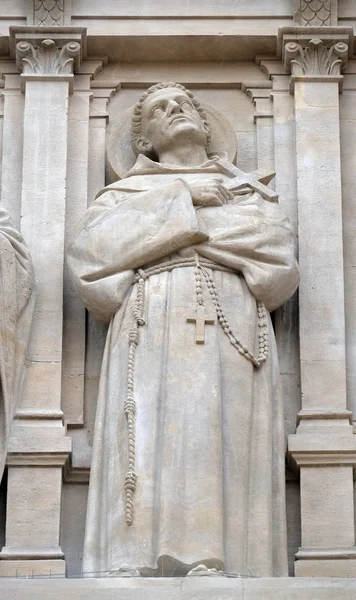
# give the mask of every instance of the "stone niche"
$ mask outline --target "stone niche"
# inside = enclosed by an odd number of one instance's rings
[[[350,600],[356,595],[356,559],[353,473],[356,460],[354,425],[356,406],[355,193],[356,187],[355,6],[346,0],[261,0],[183,1],[179,4],[160,0],[134,2],[81,0],[4,1],[0,9],[0,201],[29,246],[36,275],[36,300],[26,373],[8,447],[7,466],[0,489],[0,597],[38,600],[62,597],[141,598],[301,599]],[[83,579],[83,544],[98,388],[107,329],[86,312],[77,295],[65,259],[65,249],[77,225],[100,190],[114,180],[107,150],[111,123],[136,103],[143,90],[160,81],[180,82],[227,118],[236,136],[236,166],[246,173],[258,170],[277,174],[268,186],[279,195],[279,203],[297,235],[301,276],[300,291],[272,314],[280,367],[286,447],[286,501],[289,577],[255,578],[246,573],[218,577],[160,578],[107,578],[96,572]]]

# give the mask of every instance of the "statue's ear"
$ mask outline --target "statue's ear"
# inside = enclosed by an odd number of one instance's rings
[[[149,154],[152,152],[153,148],[152,144],[143,138],[141,137],[137,139],[136,144],[137,147],[141,153],[145,154]]]

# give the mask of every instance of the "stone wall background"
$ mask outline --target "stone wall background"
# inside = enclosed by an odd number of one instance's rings
[[[267,78],[255,63],[244,63],[230,63],[222,70],[220,64],[212,63],[195,65],[177,64],[142,63],[131,65],[120,63],[109,64],[96,76],[96,85],[103,81],[114,86],[117,81],[121,81],[121,88],[111,100],[108,109],[109,116],[122,113],[133,104],[144,89],[154,81],[175,80],[193,88],[199,98],[208,102],[217,108],[229,119],[236,133],[238,146],[237,165],[248,173],[262,165],[274,169],[274,142],[272,116],[263,118],[265,133],[254,121],[256,107],[246,87],[250,81],[256,86],[266,84]],[[73,462],[77,467],[89,467],[90,461],[96,401],[101,359],[106,330],[91,320],[88,324],[85,373],[84,398],[84,427],[68,429],[74,443]],[[87,484],[64,483],[62,521],[62,548],[66,556],[68,573],[73,575],[80,572],[87,491]],[[286,435],[294,432],[297,414],[300,406],[299,372],[290,372],[287,361],[295,362],[293,356],[296,351],[289,335],[296,335],[296,323],[289,322],[288,312],[284,309],[274,316],[280,333],[279,345],[281,360],[286,366],[286,372],[282,375],[286,396]],[[288,470],[288,524],[290,572],[292,576],[294,556],[300,544],[300,516],[299,483],[294,473]],[[269,98],[264,101],[272,111]],[[295,142],[292,136],[290,143],[292,147]],[[289,216],[294,220],[294,210]],[[240,87],[245,82],[244,92]],[[291,181],[291,191],[295,187]],[[94,199],[88,197],[89,203]]]
[[[192,88],[196,94],[221,110],[232,123],[238,139],[238,166],[247,172],[261,166],[277,170],[275,183],[284,210],[297,228],[297,208],[294,103],[289,91],[289,78],[276,51],[277,29],[295,25],[293,0],[220,0],[185,0],[178,4],[164,0],[143,0],[129,4],[122,0],[102,0],[99,6],[96,0],[63,0],[62,26],[87,27],[87,55],[74,79],[74,93],[69,96],[69,113],[66,206],[66,239],[100,188],[108,182],[105,166],[105,134],[107,121],[114,112],[121,112],[134,103],[141,91],[153,83],[163,80],[179,81]],[[67,432],[73,443],[71,465],[65,469],[62,495],[60,544],[65,554],[68,574],[80,574],[91,448],[98,381],[106,330],[86,316],[64,270],[63,325],[62,405]],[[38,25],[30,0],[1,0],[0,7],[0,179],[1,200],[17,226],[21,227],[22,216],[21,207],[24,129],[24,96],[20,84],[20,74],[9,48],[9,26]],[[340,108],[346,332],[346,353],[348,405],[356,421],[356,238],[355,234],[356,210],[356,60],[353,49],[345,72]],[[274,315],[285,399],[286,435],[295,431],[297,413],[301,408],[298,342],[298,308],[296,298]],[[292,575],[294,556],[300,544],[300,493],[298,476],[291,466],[287,471],[287,505],[290,569]],[[351,0],[338,0],[338,23],[339,27],[356,27],[356,4]],[[0,542],[4,539],[6,489],[4,483],[0,489]],[[36,405],[36,387],[31,394],[20,410]],[[179,37],[183,31],[185,35],[184,45]]]

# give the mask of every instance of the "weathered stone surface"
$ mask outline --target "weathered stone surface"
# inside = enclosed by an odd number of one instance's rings
[[[113,600],[149,600],[262,600],[323,600],[354,600],[356,592],[356,581],[345,579],[287,579],[283,578],[247,580],[214,577],[210,578],[194,578],[158,579],[110,579],[68,580],[56,579],[37,581],[16,579],[0,580],[0,592],[6,600],[58,600],[58,596],[64,600],[75,598],[81,600]]]
[[[21,235],[14,227],[5,209],[0,205],[0,480],[3,474],[13,421],[22,391],[22,383],[24,378],[27,348],[32,320],[34,303],[34,276],[31,258],[26,245]]]
[[[77,574],[81,572],[87,487],[90,465],[99,376],[107,328],[86,317],[62,260],[64,245],[95,196],[110,180],[105,164],[107,119],[126,112],[143,90],[156,81],[181,81],[228,118],[237,137],[238,167],[247,173],[261,167],[276,170],[275,189],[281,198],[280,206],[299,235],[302,264],[301,304],[297,295],[273,316],[280,365],[286,434],[294,434],[289,443],[294,460],[289,464],[287,502],[290,574],[299,576],[355,577],[353,475],[355,450],[350,417],[356,420],[355,365],[355,295],[356,94],[356,62],[353,57],[356,16],[355,0],[200,0],[123,2],[105,0],[2,0],[0,10],[0,202],[32,248],[37,276],[38,308],[24,390],[18,408],[8,457],[9,485],[1,489],[0,539],[5,548],[0,565],[0,574]],[[343,599],[344,581],[330,591],[311,580],[281,588],[262,579],[258,597],[289,597],[323,598],[325,593]],[[70,42],[81,43],[76,58],[61,49]],[[61,470],[72,448],[66,434],[71,437],[73,450],[64,470],[65,485],[61,495]],[[5,495],[8,500],[8,546],[5,541]],[[216,324],[205,325],[206,345]],[[42,542],[41,549],[28,546],[30,540]],[[194,339],[195,324],[184,322]],[[18,73],[27,58],[27,75]],[[62,549],[57,545],[60,519]],[[301,469],[301,504],[297,470]],[[193,316],[192,306],[183,316]],[[68,430],[62,426],[63,413]]]
[[[272,332],[262,302],[271,310],[285,301],[298,285],[292,229],[276,204],[276,193],[265,185],[272,179],[266,170],[247,175],[224,158],[206,156],[208,150],[224,149],[217,115],[210,122],[194,96],[181,85],[158,84],[143,94],[131,113],[132,166],[126,178],[102,190],[91,207],[68,250],[68,263],[82,301],[97,319],[106,322],[112,319],[103,363],[97,412],[84,553],[84,572],[121,572],[123,564],[144,574],[186,572],[202,564],[235,573],[286,574],[282,414],[278,382],[278,366]],[[116,133],[124,138],[108,156],[112,170],[120,175],[120,155],[127,159],[126,147],[130,144],[130,128],[121,125]]]

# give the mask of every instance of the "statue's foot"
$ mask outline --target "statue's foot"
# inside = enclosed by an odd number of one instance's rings
[[[111,571],[110,570],[109,577],[140,577],[140,574],[138,570],[132,567],[131,567],[127,564],[122,564],[119,568]]]
[[[221,576],[224,574],[223,571],[218,570],[215,568],[209,568],[204,565],[205,564],[201,564],[196,567],[192,569],[188,572],[186,576]]]

